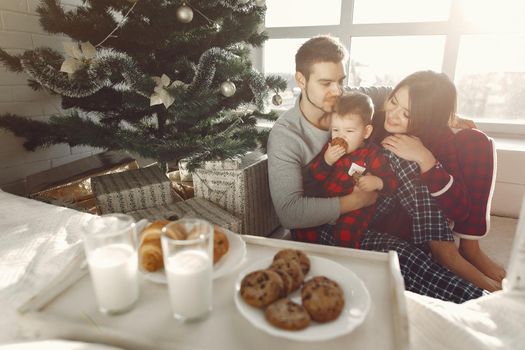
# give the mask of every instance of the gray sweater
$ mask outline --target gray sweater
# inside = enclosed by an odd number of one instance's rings
[[[340,209],[339,198],[322,198],[304,197],[303,180],[307,166],[320,151],[329,139],[329,131],[320,130],[309,123],[300,111],[298,98],[294,107],[283,114],[275,123],[270,133],[267,149],[268,159],[270,192],[275,209],[282,225],[286,228],[300,228],[316,226],[331,222],[335,222],[339,216]],[[354,89],[369,95],[373,100],[376,110],[380,109],[392,88],[385,87],[363,87]]]
[[[297,99],[295,106],[283,114],[275,123],[270,133],[267,150],[268,160],[270,192],[275,209],[282,225],[286,228],[300,228],[316,226],[335,221],[339,216],[340,207],[338,198],[319,198],[305,197],[303,190],[303,176],[307,166],[320,151],[329,139],[329,132],[317,128],[310,124],[300,111],[299,104],[299,99]]]

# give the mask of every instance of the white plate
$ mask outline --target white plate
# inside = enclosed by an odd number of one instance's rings
[[[240,236],[226,229],[222,228],[228,238],[229,244],[229,250],[213,267],[213,279],[221,277],[235,270],[235,269],[243,260],[246,254],[246,245]],[[156,283],[165,284],[167,283],[166,277],[164,269],[157,270],[159,271],[151,272],[141,270],[143,277],[148,280]]]
[[[273,257],[269,257],[258,261],[242,272],[237,280],[234,298],[238,310],[249,322],[257,328],[275,336],[302,341],[319,341],[331,339],[349,333],[364,321],[371,305],[371,299],[368,291],[361,279],[350,270],[337,263],[327,259],[314,256],[309,256],[311,263],[311,268],[305,278],[307,280],[314,276],[323,275],[337,282],[344,290],[345,305],[341,315],[336,320],[325,323],[317,323],[312,321],[308,327],[299,331],[289,331],[277,328],[266,321],[263,310],[251,306],[245,302],[240,295],[240,285],[244,276],[253,271],[266,268],[271,264]],[[289,296],[294,302],[301,303],[300,289]]]

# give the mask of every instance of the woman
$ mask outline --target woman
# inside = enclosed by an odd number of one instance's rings
[[[467,129],[456,132],[449,127],[454,120],[456,101],[456,88],[445,74],[422,70],[406,77],[394,89],[385,103],[384,120],[378,119],[375,123],[373,139],[387,150],[392,165],[402,184],[396,195],[395,200],[382,204],[382,211],[390,210],[386,217],[376,221],[375,231],[395,234],[412,241],[423,249],[429,248],[435,260],[457,275],[488,291],[500,290],[505,271],[482,252],[477,239],[488,231],[487,210],[493,184],[493,158],[491,141],[479,130]],[[384,250],[383,243],[370,236],[363,241],[363,248],[375,250]],[[454,229],[461,237],[459,249],[455,245],[449,223],[453,224]]]

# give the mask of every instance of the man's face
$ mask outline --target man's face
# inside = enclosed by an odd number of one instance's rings
[[[296,76],[298,84],[302,91],[305,102],[309,108],[320,110],[327,112],[332,112],[338,97],[342,94],[343,81],[345,77],[344,67],[342,62],[337,63],[329,62],[320,62],[312,65],[309,78],[307,80],[299,71]]]

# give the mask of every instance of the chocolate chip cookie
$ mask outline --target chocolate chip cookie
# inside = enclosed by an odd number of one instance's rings
[[[307,281],[304,285],[301,291],[302,304],[314,321],[322,323],[334,320],[340,316],[344,306],[344,293],[340,286],[334,281],[322,276],[317,276]]]
[[[279,328],[290,330],[300,330],[306,328],[310,323],[310,317],[308,313],[302,305],[298,304],[287,298],[283,298],[274,302],[267,307],[265,311],[265,319],[273,325]]]
[[[274,257],[274,261],[278,259],[291,260],[298,262],[305,276],[310,270],[310,261],[306,254],[300,250],[292,249],[284,249],[277,252]]]
[[[284,285],[280,276],[276,272],[266,269],[268,270],[258,270],[250,273],[243,278],[241,282],[240,291],[241,296],[244,300],[248,304],[258,308],[263,308],[281,297],[284,292]]]

